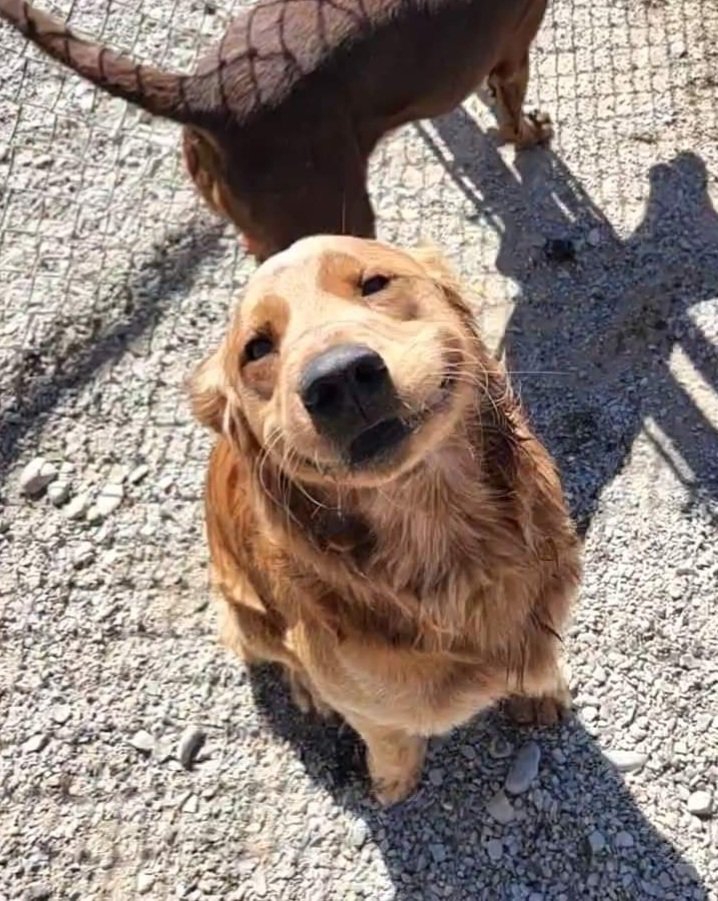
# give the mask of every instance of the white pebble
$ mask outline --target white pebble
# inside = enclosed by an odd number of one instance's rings
[[[121,483],[108,483],[101,491],[95,503],[87,512],[87,519],[91,522],[97,522],[104,519],[115,511],[121,505],[124,495],[124,489]]]
[[[196,813],[199,808],[199,800],[197,796],[191,793],[182,806],[182,810],[187,813],[192,814]]]
[[[368,838],[369,830],[367,824],[362,820],[355,820],[350,826],[348,836],[349,843],[355,848],[362,848]]]
[[[92,562],[95,556],[95,550],[93,545],[88,540],[79,542],[74,551],[72,561],[74,568],[78,569]]]
[[[54,506],[61,506],[68,500],[70,493],[70,487],[69,482],[58,480],[52,483],[48,486],[47,493],[49,499]]]
[[[71,709],[69,705],[63,704],[59,704],[54,707],[52,711],[52,717],[55,722],[61,725],[65,723],[70,719],[71,713]]]
[[[647,755],[634,751],[610,750],[604,752],[606,757],[619,772],[632,772],[640,770],[645,764],[647,759]]]
[[[708,791],[700,790],[692,793],[688,798],[687,807],[688,811],[695,816],[702,817],[710,817],[713,812],[713,799],[712,794]]]
[[[82,493],[71,499],[63,511],[64,515],[70,520],[76,520],[82,518],[85,514],[89,505],[89,497],[87,493]]]
[[[56,466],[42,457],[36,457],[26,465],[21,474],[19,480],[20,490],[23,495],[30,496],[39,496],[58,475],[58,471]]]
[[[154,748],[155,744],[153,736],[145,730],[139,730],[130,738],[129,742],[134,748],[144,754],[151,754]]]
[[[38,733],[27,740],[22,746],[23,750],[32,753],[37,753],[45,748],[49,740],[49,735],[46,733]]]
[[[145,894],[150,891],[154,883],[154,878],[150,873],[142,872],[137,875],[137,890],[139,894]]]
[[[132,470],[128,477],[128,482],[131,484],[137,484],[145,478],[149,472],[149,467],[142,463]]]

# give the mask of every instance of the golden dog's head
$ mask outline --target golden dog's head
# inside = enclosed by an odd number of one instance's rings
[[[346,237],[305,238],[266,262],[254,275],[222,345],[195,373],[192,384],[194,410],[199,420],[234,439],[244,453],[260,449],[290,475],[311,482],[330,480],[360,486],[377,485],[407,471],[449,437],[473,401],[486,354],[476,333],[472,316],[445,265],[434,255],[416,251],[407,252],[372,241]]]

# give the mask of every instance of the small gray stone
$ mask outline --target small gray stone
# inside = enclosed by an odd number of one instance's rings
[[[443,770],[440,768],[433,768],[429,770],[428,777],[430,782],[433,786],[438,787],[442,785],[444,776]]]
[[[74,569],[79,569],[87,565],[93,561],[95,557],[95,547],[88,541],[83,541],[78,543],[73,552],[72,562]]]
[[[58,471],[56,466],[42,457],[36,457],[26,465],[20,476],[19,483],[21,494],[32,497],[39,496],[48,486],[53,481],[57,478]]]
[[[489,857],[492,862],[497,863],[500,861],[503,855],[503,843],[498,839],[492,839],[487,842],[486,849]]]
[[[713,798],[711,792],[703,790],[699,790],[692,793],[689,797],[687,803],[687,809],[693,815],[699,817],[710,817],[713,812]]]
[[[67,519],[72,520],[77,520],[83,518],[90,503],[88,494],[84,492],[73,497],[64,508],[63,512]]]
[[[537,778],[541,756],[540,748],[536,742],[531,741],[525,744],[518,752],[507,775],[504,786],[507,792],[514,794],[520,794],[527,791],[532,782]]]
[[[625,831],[620,831],[616,836],[614,840],[615,847],[625,849],[634,847],[634,839],[632,835]]]
[[[182,766],[187,770],[191,769],[195,761],[196,757],[206,738],[206,733],[200,728],[194,725],[189,725],[185,729],[179,739],[177,751],[177,756]]]
[[[446,859],[447,854],[446,849],[443,843],[437,842],[429,844],[429,851],[435,863],[439,864],[443,863]]]
[[[155,741],[152,735],[145,730],[140,729],[129,740],[130,745],[143,754],[148,756],[153,752],[155,745]]]
[[[599,229],[594,228],[589,231],[587,238],[587,241],[590,246],[594,247],[598,247],[601,242],[601,234]]]
[[[513,752],[513,746],[507,740],[500,736],[495,736],[490,740],[488,749],[490,756],[496,759],[503,759],[511,756]]]
[[[351,825],[349,830],[348,837],[349,844],[353,847],[359,849],[364,845],[368,837],[369,831],[367,824],[362,820],[355,820]]]
[[[467,761],[474,761],[477,757],[477,753],[473,746],[467,744],[463,744],[460,749],[461,753]]]
[[[52,717],[55,722],[61,725],[67,722],[70,718],[72,712],[69,705],[61,704],[55,706],[52,711]]]
[[[137,890],[139,894],[145,894],[150,891],[154,884],[154,877],[152,874],[145,872],[140,872],[137,877]]]
[[[647,759],[647,755],[634,751],[614,750],[604,751],[605,756],[619,772],[632,772],[640,770],[645,764]]]
[[[49,485],[47,489],[47,495],[49,499],[54,506],[62,506],[68,499],[70,495],[70,486],[68,482],[63,480],[58,479]]]
[[[515,811],[508,798],[503,790],[499,790],[491,799],[488,803],[486,809],[488,814],[495,820],[504,826],[515,818]]]
[[[603,834],[597,830],[593,830],[588,837],[588,843],[592,854],[597,855],[603,852],[606,847],[606,840]]]
[[[30,753],[35,753],[41,751],[47,746],[50,737],[48,733],[37,733],[24,742],[22,749]]]

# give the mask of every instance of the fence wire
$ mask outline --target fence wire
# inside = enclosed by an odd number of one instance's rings
[[[222,335],[228,308],[252,270],[231,232],[203,210],[178,158],[178,129],[97,91],[0,25],[0,471],[5,481],[0,500],[2,708],[5,735],[19,736],[20,745],[3,744],[1,850],[7,896],[29,875],[61,897],[132,897],[139,872],[155,874],[150,897],[263,897],[262,884],[247,856],[287,871],[286,886],[311,850],[277,849],[271,838],[293,815],[293,771],[280,767],[259,735],[250,788],[227,769],[237,737],[258,732],[247,685],[212,647],[213,621],[205,609],[205,556],[199,502],[209,440],[191,423],[183,391],[184,377]],[[604,489],[621,469],[647,414],[670,440],[697,502],[713,503],[709,412],[695,409],[681,380],[691,366],[711,382],[701,330],[701,307],[718,289],[718,226],[712,206],[718,169],[718,6],[710,0],[554,0],[532,52],[528,106],[550,112],[557,133],[550,149],[519,155],[495,144],[492,115],[476,97],[440,120],[408,126],[384,141],[371,164],[371,188],[381,237],[409,245],[428,240],[441,245],[479,297],[485,334],[506,353],[528,407],[560,462],[577,518],[588,527]],[[44,5],[84,32],[157,65],[183,70],[221,33],[238,4],[174,0],[68,0]],[[15,472],[37,452],[55,461],[77,494],[93,499],[107,481],[147,465],[150,476],[126,487],[122,509],[101,523],[68,519],[58,508],[30,504],[17,493]],[[179,767],[159,764],[139,771],[128,738],[141,728],[176,737],[192,709],[208,721],[215,754],[190,787]],[[638,408],[641,380],[655,375],[657,358],[662,372],[655,408]],[[185,811],[210,808],[216,825],[197,833]],[[608,405],[594,390],[608,378],[616,388]],[[216,848],[221,827],[221,846],[245,849],[233,857]],[[232,805],[241,789],[246,817]],[[557,260],[567,245],[575,260]],[[316,861],[325,879],[332,863]]]

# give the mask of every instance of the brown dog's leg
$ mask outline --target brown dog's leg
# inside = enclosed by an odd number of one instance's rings
[[[562,673],[557,674],[555,687],[537,696],[521,695],[515,695],[508,698],[505,703],[506,714],[519,725],[528,726],[550,726],[560,721],[571,708],[571,695]]]
[[[374,795],[381,804],[388,806],[402,801],[412,793],[420,779],[428,741],[424,737],[408,734],[405,730],[376,725],[360,717],[348,716],[347,720],[357,731],[365,742],[367,749],[367,762]]]
[[[520,149],[547,142],[552,137],[552,128],[548,115],[536,112],[526,116],[522,110],[528,82],[528,53],[518,61],[505,61],[496,66],[489,76],[489,85],[495,97],[495,110],[499,126],[499,134],[502,140],[513,143]]]
[[[298,671],[286,666],[285,672],[293,702],[303,714],[314,712],[323,718],[330,718],[332,711],[317,694],[306,677]]]

